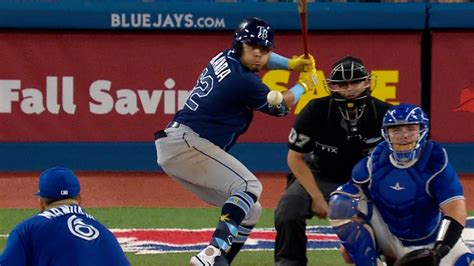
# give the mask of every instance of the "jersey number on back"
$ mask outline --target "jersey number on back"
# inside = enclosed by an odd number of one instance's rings
[[[199,106],[199,104],[195,101],[199,98],[201,98],[205,97],[212,91],[213,87],[213,82],[214,82],[213,78],[209,75],[207,75],[209,69],[205,68],[197,81],[195,86],[192,91],[188,99],[185,104],[187,107],[193,111],[197,110]]]
[[[94,226],[87,224],[80,218],[75,215],[72,215],[72,216],[68,218],[67,223],[69,229],[71,233],[75,236],[83,239],[89,241],[94,240],[98,238],[100,234],[99,230],[94,227]]]

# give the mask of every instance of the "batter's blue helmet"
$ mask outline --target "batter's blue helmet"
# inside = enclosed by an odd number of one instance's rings
[[[245,20],[240,23],[239,26],[234,33],[233,40],[233,47],[239,57],[242,49],[242,43],[259,46],[268,49],[274,48],[274,32],[269,24],[259,18],[254,17]]]
[[[424,146],[428,136],[429,128],[429,120],[425,112],[418,106],[410,104],[399,104],[401,105],[394,106],[388,109],[383,119],[382,130],[382,134],[384,138],[389,144],[394,159],[401,163],[408,162],[416,159],[419,155]],[[388,133],[388,128],[393,126],[404,125],[409,125],[411,124],[419,124],[420,126],[419,138],[415,145],[412,149],[404,151],[395,151],[393,148],[393,144],[390,140]]]

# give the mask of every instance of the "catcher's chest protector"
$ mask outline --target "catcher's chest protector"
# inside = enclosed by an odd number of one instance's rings
[[[414,166],[404,169],[394,167],[389,160],[389,155],[390,151],[387,145],[379,145],[372,154],[372,177],[369,194],[388,226],[391,232],[402,240],[426,240],[436,237],[432,233],[437,227],[441,218],[438,204],[432,197],[427,190],[428,184],[435,175],[446,166],[444,152],[440,147],[430,142],[425,149],[423,155]]]

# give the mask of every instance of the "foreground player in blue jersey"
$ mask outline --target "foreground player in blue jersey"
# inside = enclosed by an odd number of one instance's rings
[[[231,263],[259,219],[261,212],[261,206],[258,200],[262,191],[262,186],[255,175],[248,170],[243,164],[227,152],[235,143],[238,137],[244,133],[250,125],[255,110],[274,116],[285,116],[290,108],[306,90],[315,90],[316,71],[313,58],[305,59],[301,56],[294,59],[288,59],[272,52],[274,45],[274,33],[270,26],[259,18],[250,18],[242,22],[234,34],[232,48],[215,55],[203,70],[183,109],[178,112],[165,130],[156,132],[157,162],[168,175],[208,203],[222,208],[221,215],[209,246],[191,259],[190,265],[215,265]],[[283,103],[275,106],[268,105],[266,97],[270,90],[260,79],[256,73],[263,69],[287,69],[300,72],[297,84],[283,93]]]
[[[391,107],[384,117],[382,131],[385,141],[379,144],[370,155],[361,161],[354,167],[351,181],[339,187],[332,195],[329,205],[329,216],[331,223],[342,242],[341,251],[347,263],[353,262],[357,265],[383,265],[380,255],[384,255],[389,263],[397,260],[396,265],[457,265],[469,265],[473,255],[463,241],[461,235],[467,216],[466,206],[461,185],[458,177],[448,160],[446,152],[439,144],[428,139],[429,121],[425,113],[418,106],[407,104]]]
[[[45,171],[40,175],[38,196],[42,212],[24,221],[16,226],[9,235],[6,247],[0,259],[0,266],[65,266],[94,266],[99,265],[122,266],[129,265],[124,253],[113,234],[93,217],[85,212],[79,205],[81,201],[79,181],[71,170],[60,167],[54,167]]]

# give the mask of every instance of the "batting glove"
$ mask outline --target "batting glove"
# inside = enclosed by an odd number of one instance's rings
[[[316,68],[315,70],[313,67],[310,71],[306,72],[300,72],[298,80],[298,82],[305,90],[305,92],[312,91],[316,90],[317,80]]]
[[[288,69],[292,71],[302,72],[307,71],[308,71],[312,68],[315,68],[315,61],[312,55],[308,54],[309,58],[305,58],[305,54],[298,56],[293,56],[293,58],[289,60],[288,65]]]

